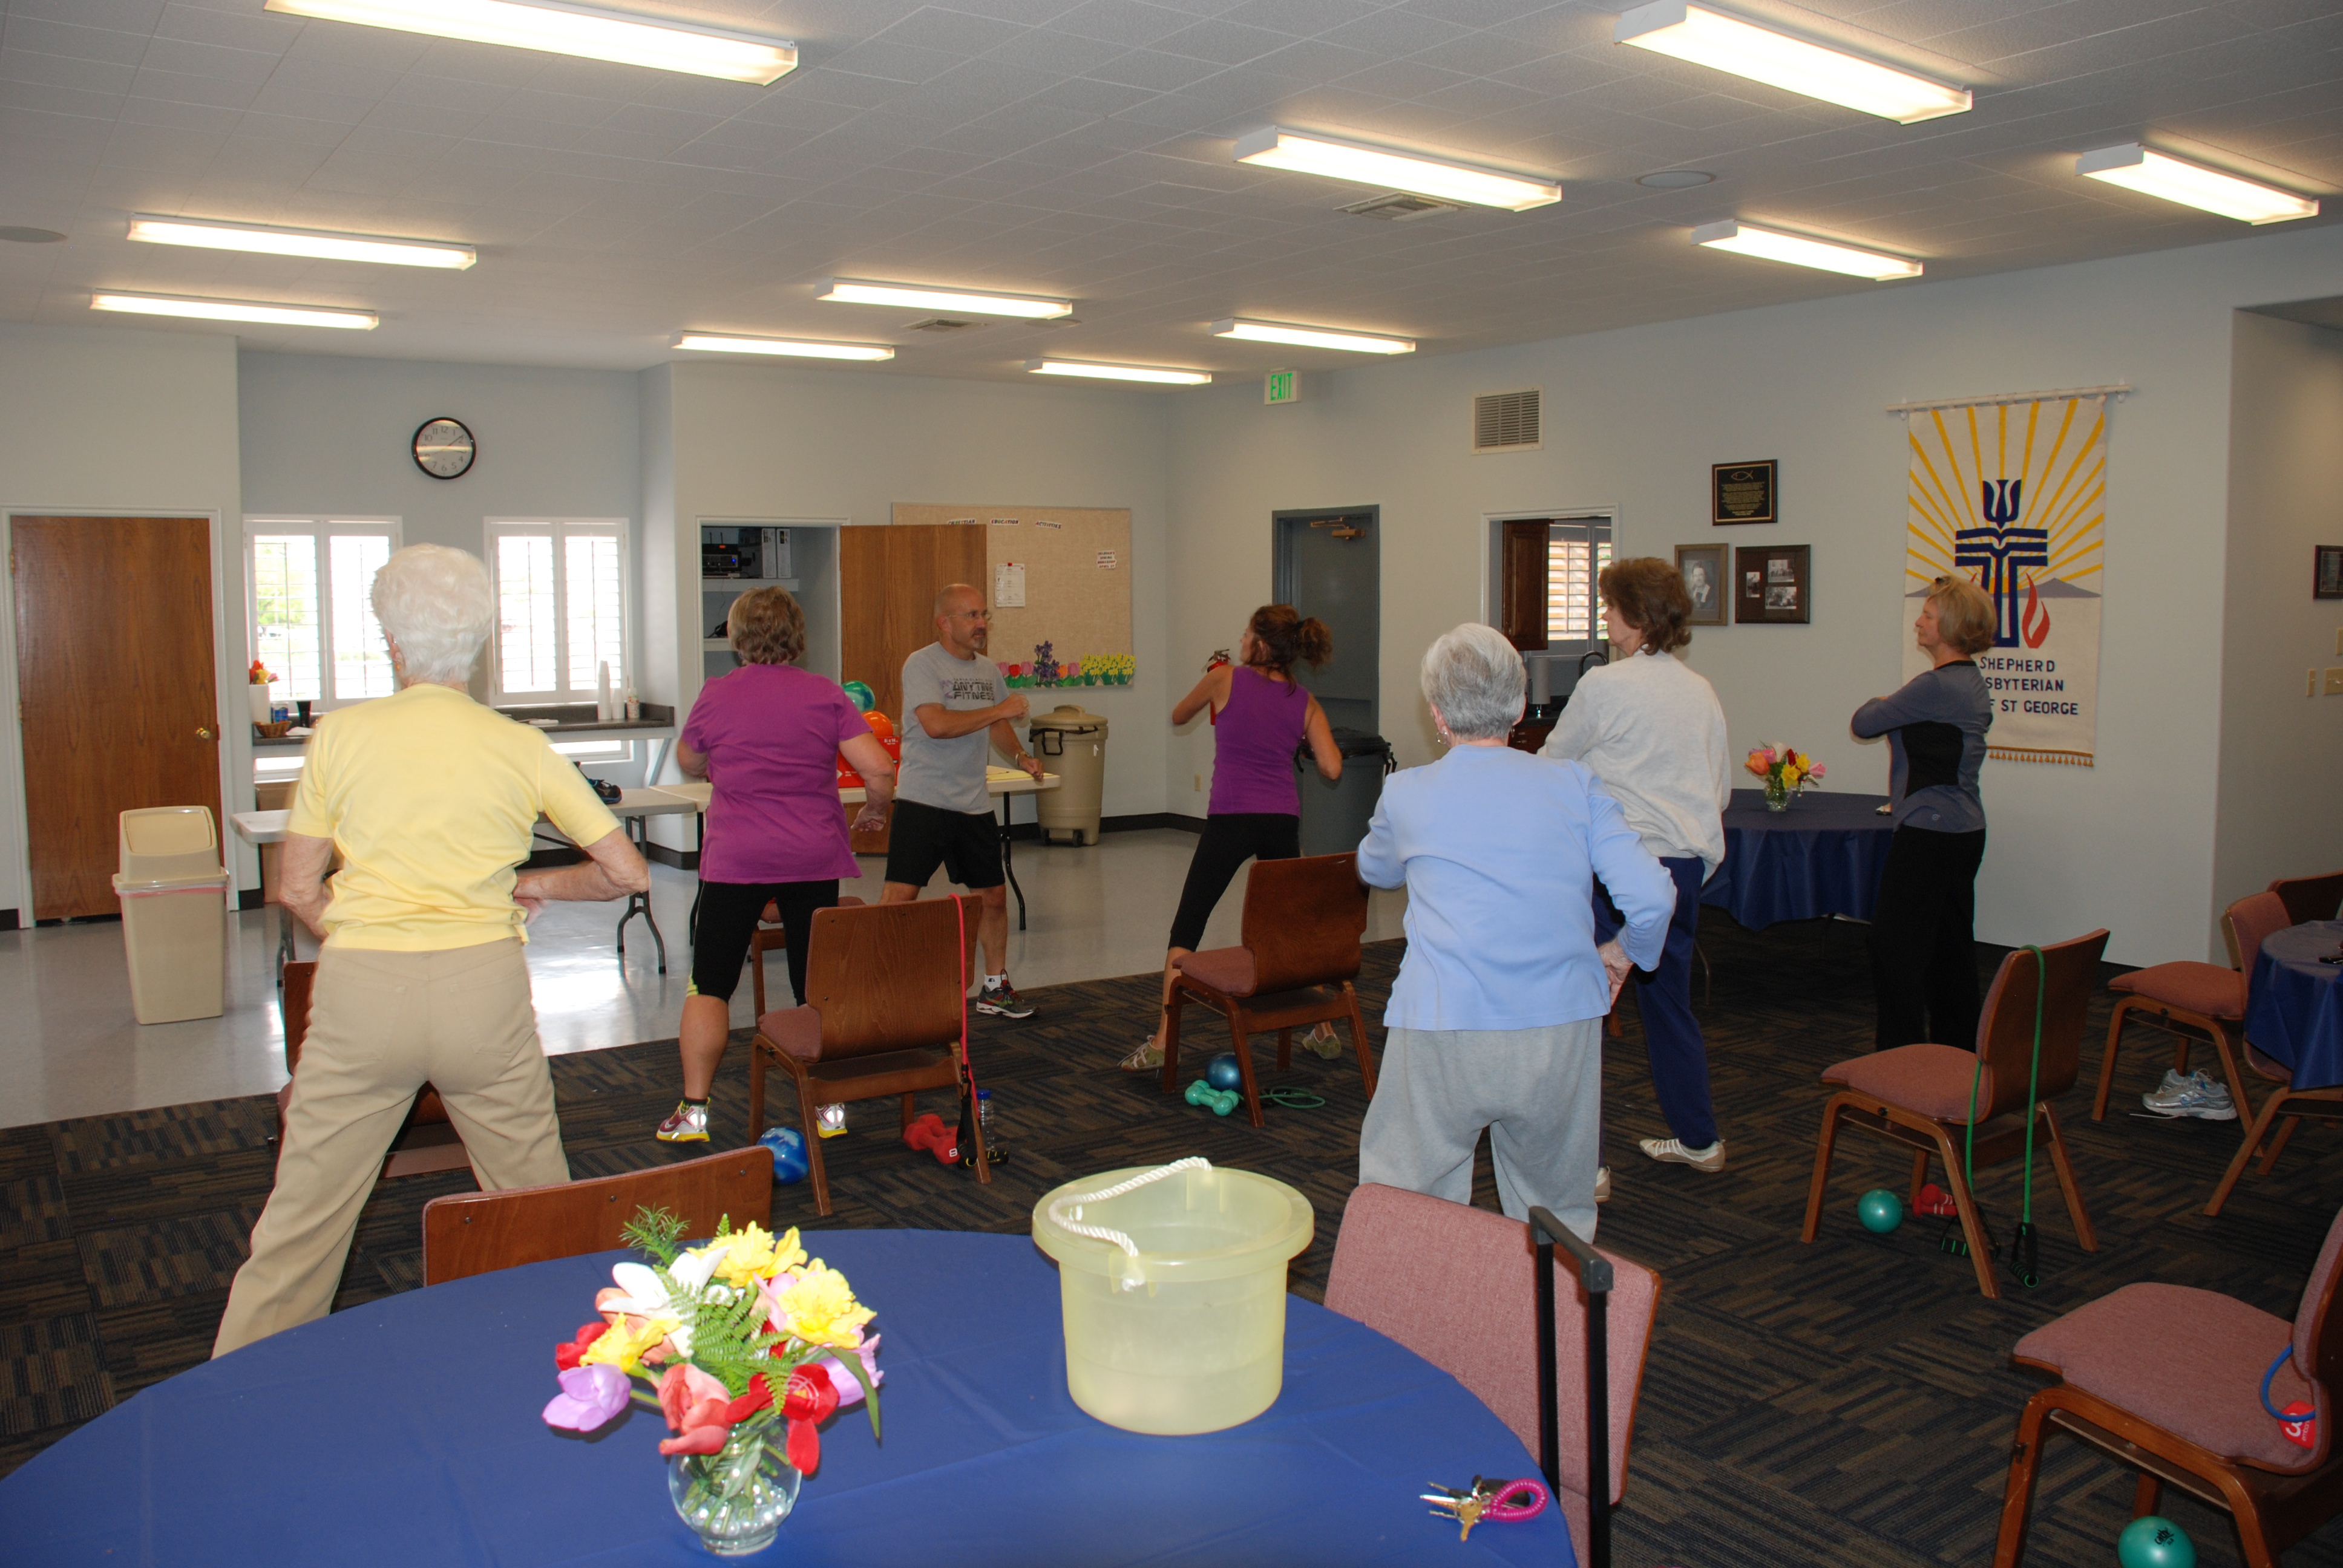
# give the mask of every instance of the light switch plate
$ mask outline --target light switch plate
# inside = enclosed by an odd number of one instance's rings
[[[2325,692],[2328,695],[2343,695],[2343,667],[2329,667],[2325,673]]]

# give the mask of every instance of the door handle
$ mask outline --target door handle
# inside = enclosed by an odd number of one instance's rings
[[[199,740],[209,741],[214,739],[214,732],[209,726],[199,726],[195,732],[196,736]]]

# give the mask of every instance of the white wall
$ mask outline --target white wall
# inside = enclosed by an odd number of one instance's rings
[[[218,520],[214,539],[215,637],[225,809],[248,809],[250,762],[248,713],[242,687],[243,602],[233,540],[239,528],[236,343],[232,337],[126,328],[38,327],[0,323],[0,512],[211,516]],[[18,730],[11,723],[0,743],[0,910],[20,910],[29,924],[25,872],[25,835]],[[0,688],[15,692],[12,583],[0,610]],[[243,885],[256,885],[256,862],[245,851]],[[32,765],[41,761],[35,737]]]
[[[2324,696],[2324,670],[2343,665],[2343,601],[2311,598],[2312,547],[2343,542],[2343,331],[2239,312],[2234,320],[2219,773],[2213,897],[2217,906],[2262,889],[2274,878],[2319,873],[2343,866],[2343,829],[2325,793],[2343,772],[2343,696]],[[2306,696],[2306,673],[2319,670],[2321,696]]]
[[[1420,653],[1442,629],[1483,614],[1485,514],[1616,507],[1621,553],[1670,556],[1677,543],[1806,543],[1814,548],[1814,624],[1700,629],[1689,660],[1718,688],[1737,750],[1771,739],[1814,750],[1843,789],[1885,790],[1885,749],[1852,741],[1845,722],[1859,701],[1900,684],[1906,436],[1884,407],[1901,400],[2127,382],[2139,388],[2110,417],[2107,589],[2096,769],[1989,763],[1984,785],[1992,830],[1980,887],[1979,935],[2000,942],[2056,939],[2108,925],[2111,960],[2138,963],[2209,952],[2221,676],[2216,618],[2221,599],[2232,307],[2333,294],[2343,278],[2343,230],[2330,228],[1960,283],[1887,286],[1862,295],[1306,378],[1305,402],[1271,409],[1250,383],[1182,396],[1172,413],[1170,663],[1184,670],[1232,638],[1269,589],[1272,510],[1372,501],[1383,506],[1383,720],[1404,766],[1430,759],[1434,746],[1414,684]],[[1711,529],[1704,503],[1712,462],[1779,457],[1784,523],[1764,528]],[[1473,394],[1531,386],[1544,388],[1545,447],[1535,453],[1472,456],[1467,417]],[[1210,760],[1202,729],[1176,739],[1168,760],[1174,809]],[[1720,256],[1718,266],[1768,265]]]

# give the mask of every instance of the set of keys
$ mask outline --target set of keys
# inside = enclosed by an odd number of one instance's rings
[[[1460,1542],[1467,1540],[1473,1528],[1482,1521],[1510,1522],[1527,1520],[1543,1512],[1552,1499],[1543,1481],[1534,1477],[1510,1481],[1494,1481],[1475,1475],[1469,1489],[1460,1491],[1433,1484],[1434,1490],[1422,1495],[1421,1500],[1433,1504],[1433,1514],[1460,1523]]]

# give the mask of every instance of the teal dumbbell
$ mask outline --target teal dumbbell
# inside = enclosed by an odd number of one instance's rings
[[[1242,1102],[1242,1096],[1235,1091],[1214,1090],[1205,1080],[1200,1079],[1191,1084],[1184,1095],[1189,1104],[1210,1107],[1217,1116],[1226,1117]]]

